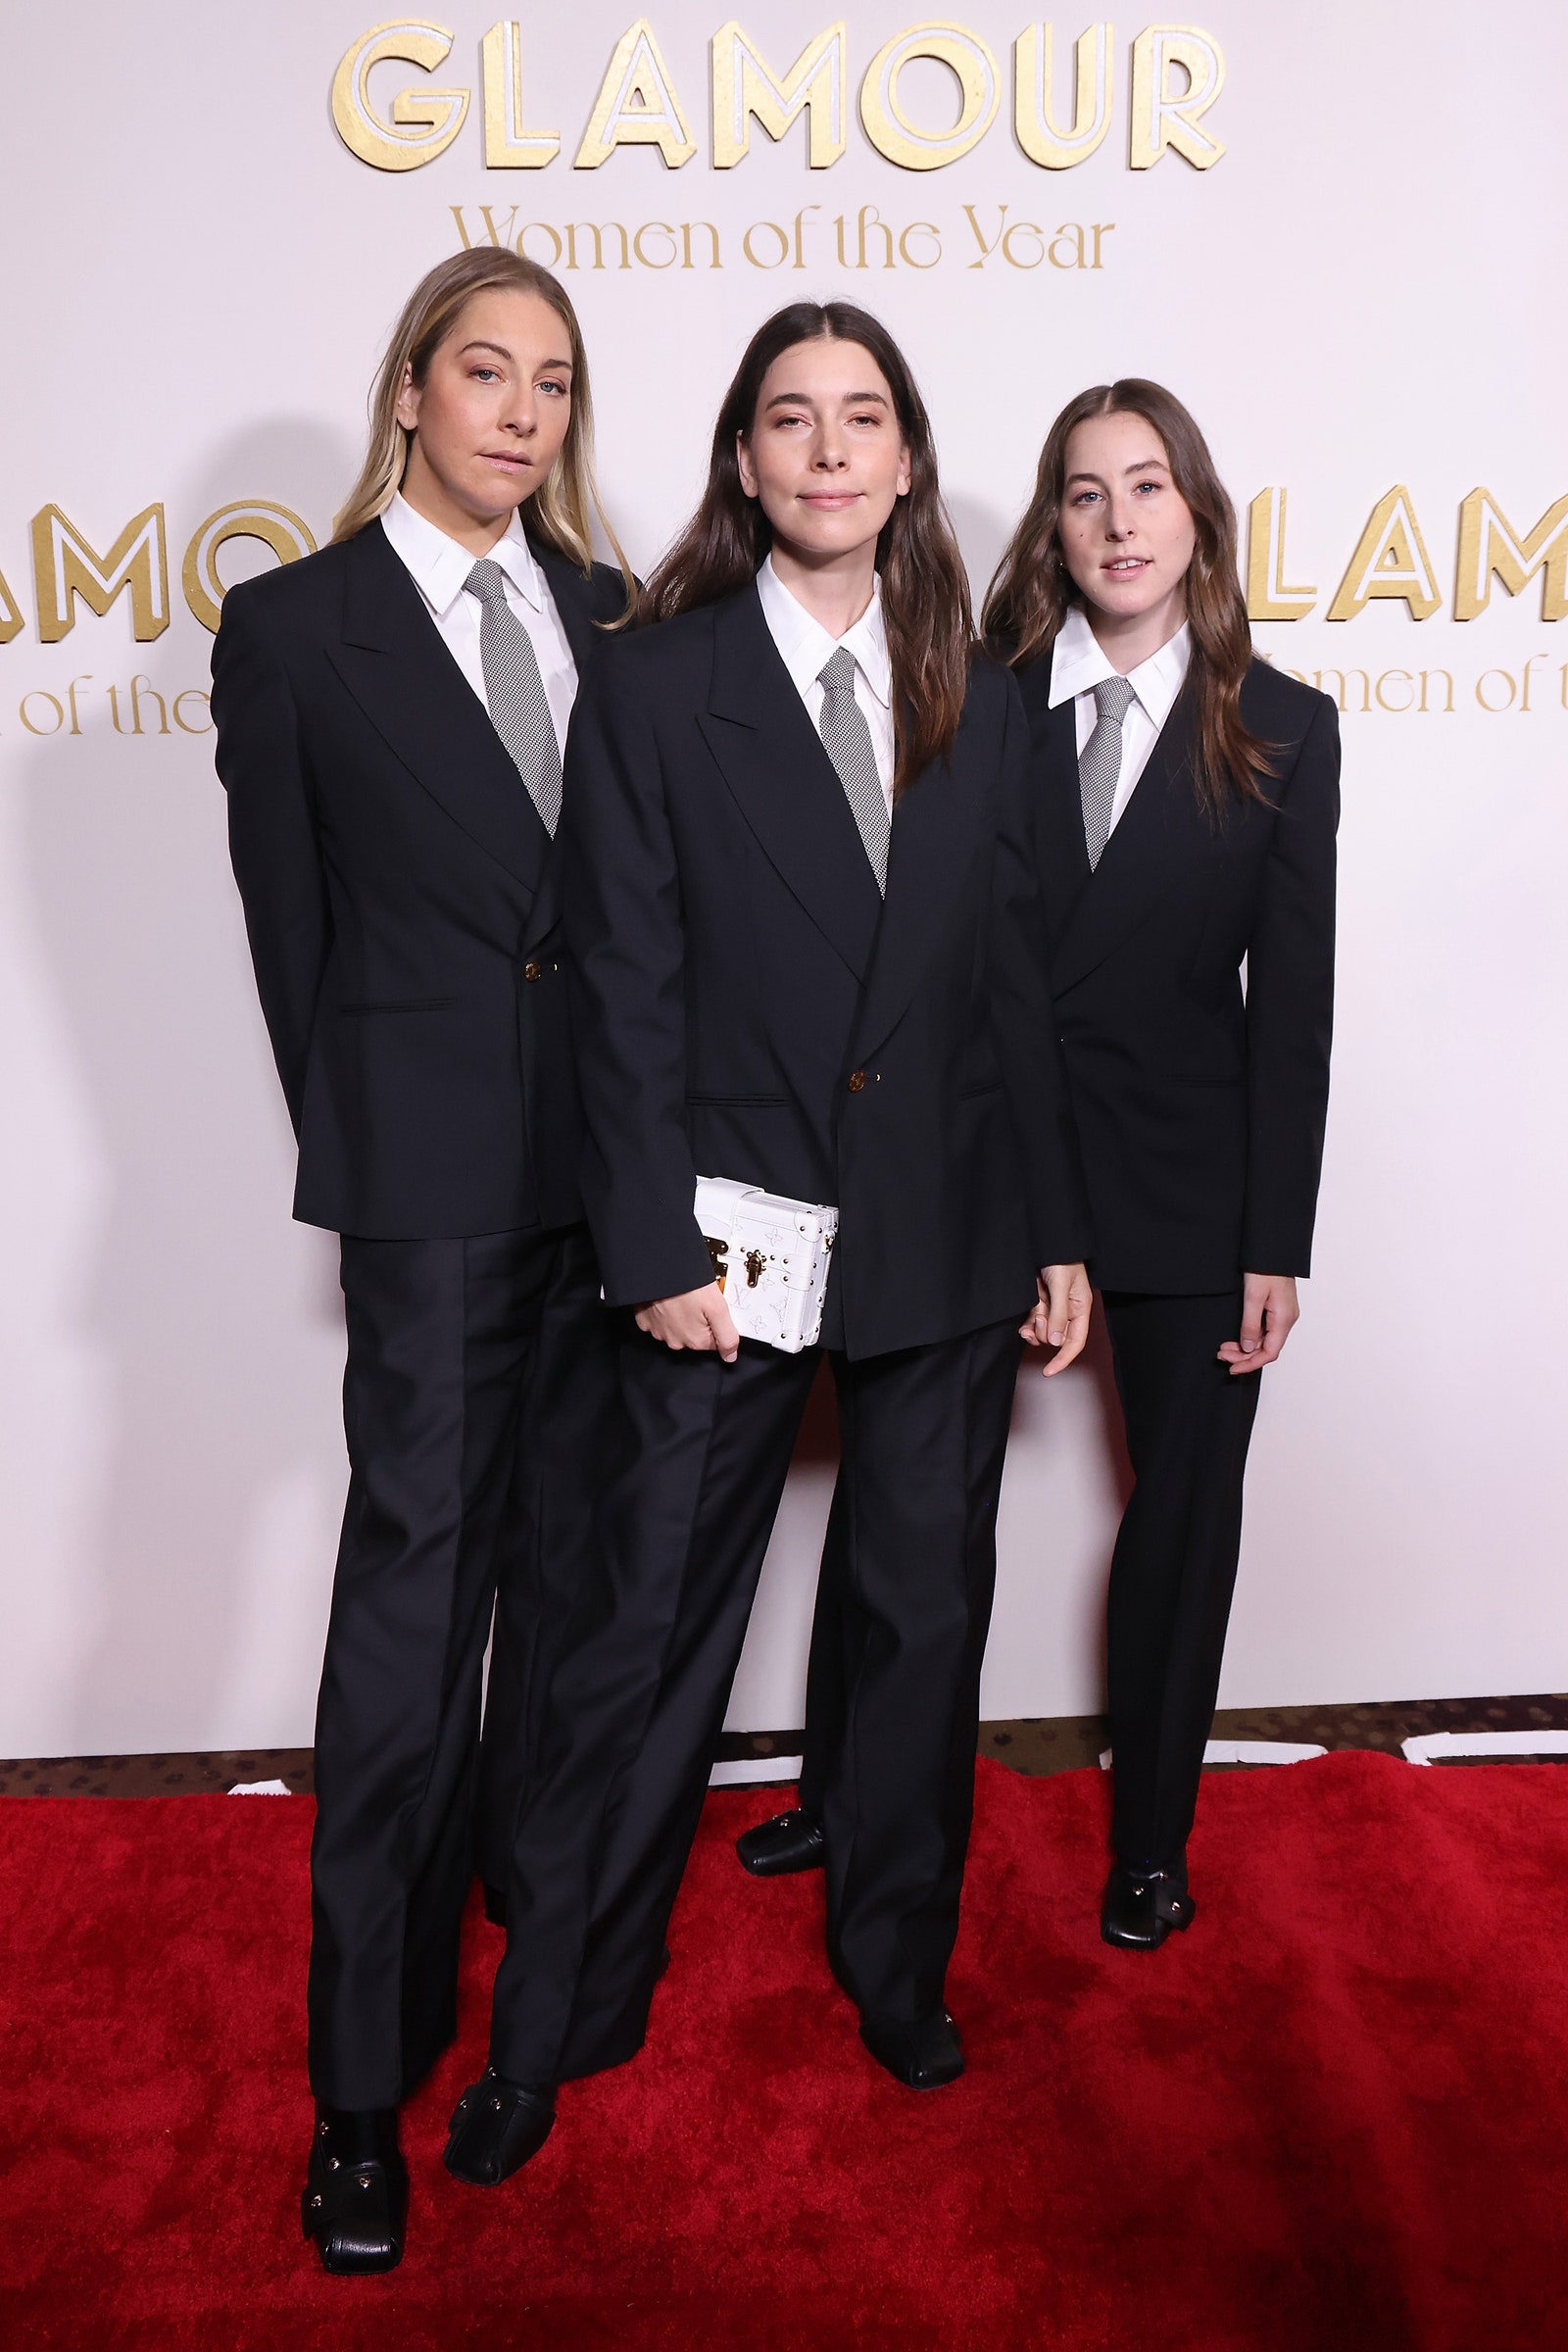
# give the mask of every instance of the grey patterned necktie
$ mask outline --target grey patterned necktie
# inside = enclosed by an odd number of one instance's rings
[[[855,697],[855,657],[841,646],[817,675],[825,693],[819,723],[821,738],[843,785],[880,892],[885,896],[890,838],[890,819],[868,724]]]
[[[1127,678],[1115,675],[1097,684],[1093,689],[1098,710],[1098,720],[1079,758],[1080,789],[1086,844],[1091,871],[1098,866],[1109,834],[1121,765],[1123,722],[1135,693]]]
[[[507,601],[504,569],[491,559],[475,562],[464,584],[481,603],[481,662],[489,714],[550,836],[555,837],[562,809],[562,767],[560,751],[536,655],[527,631]]]

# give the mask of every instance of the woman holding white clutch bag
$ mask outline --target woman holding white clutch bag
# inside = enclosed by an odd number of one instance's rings
[[[1026,727],[1013,681],[975,652],[963,569],[940,498],[929,424],[906,362],[880,324],[850,306],[799,304],[756,334],[720,410],[703,505],[644,595],[649,627],[610,644],[578,703],[565,765],[566,921],[589,1144],[584,1190],[611,1306],[625,1310],[618,1368],[634,1446],[607,1489],[607,1589],[567,1642],[554,1680],[535,1788],[519,1825],[515,1904],[498,1984],[490,2074],[458,2114],[450,2162],[467,2179],[502,2180],[541,2144],[558,2083],[636,2053],[800,1418],[824,1346],[838,1387],[848,1548],[843,1629],[849,1729],[824,1794],[829,1957],[872,2055],[912,2089],[953,2081],[964,2062],[944,1995],[970,1819],[979,1676],[993,1591],[995,1519],[1020,1334],[1076,1356],[1088,1328],[1084,1235],[1025,814]],[[692,1208],[698,1178],[726,1178],[839,1214],[819,1341],[793,1353],[739,1338]]]

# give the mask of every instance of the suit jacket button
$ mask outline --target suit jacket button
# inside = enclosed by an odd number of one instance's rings
[[[849,1091],[853,1094],[857,1094],[863,1090],[866,1082],[864,1069],[858,1069],[851,1073],[848,1082]]]
[[[523,980],[530,982],[537,981],[542,975],[542,965],[537,961],[530,960],[523,965]]]

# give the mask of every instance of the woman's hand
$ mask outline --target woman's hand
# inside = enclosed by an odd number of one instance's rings
[[[718,1351],[726,1362],[736,1361],[740,1338],[723,1296],[715,1283],[701,1289],[668,1298],[649,1302],[636,1311],[637,1327],[673,1351]]]
[[[1239,1341],[1222,1344],[1217,1358],[1228,1364],[1233,1376],[1253,1373],[1277,1359],[1299,1314],[1296,1277],[1247,1273],[1244,1278],[1243,1313]]]
[[[1066,1368],[1082,1351],[1088,1336],[1092,1304],[1092,1290],[1084,1263],[1047,1266],[1037,1276],[1038,1301],[1020,1330],[1020,1335],[1031,1347],[1051,1346],[1058,1350],[1041,1369],[1048,1378]]]

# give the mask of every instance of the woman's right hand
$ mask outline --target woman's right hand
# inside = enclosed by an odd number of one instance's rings
[[[1048,1378],[1063,1370],[1080,1355],[1087,1341],[1092,1307],[1092,1288],[1084,1263],[1051,1265],[1040,1270],[1037,1278],[1038,1301],[1020,1330],[1020,1336],[1032,1347],[1050,1347],[1056,1351],[1041,1369]]]
[[[715,1283],[695,1291],[647,1303],[636,1311],[637,1327],[673,1351],[718,1351],[726,1363],[736,1361],[740,1338],[722,1294]]]

